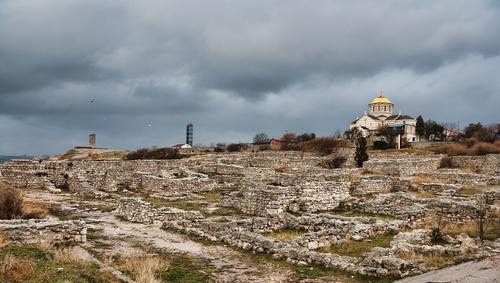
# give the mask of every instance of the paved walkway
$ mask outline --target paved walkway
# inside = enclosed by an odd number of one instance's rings
[[[430,283],[480,283],[500,282],[500,254],[492,257],[479,262],[469,262],[431,272],[410,278],[406,278],[396,282],[403,283],[419,283],[423,282]]]

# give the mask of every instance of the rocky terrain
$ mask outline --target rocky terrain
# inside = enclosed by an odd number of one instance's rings
[[[22,244],[44,242],[48,244],[81,247],[100,267],[112,270],[118,282],[145,282],[125,269],[123,262],[135,258],[152,257],[161,258],[169,262],[169,267],[156,279],[161,282],[389,282],[464,263],[498,257],[500,250],[500,155],[453,157],[453,168],[443,168],[442,155],[372,152],[362,168],[327,169],[322,166],[329,157],[319,157],[306,153],[265,151],[260,152],[208,154],[175,160],[117,160],[9,161],[0,166],[1,181],[22,190],[27,202],[46,207],[55,207],[43,219],[0,220],[0,232],[6,233],[11,241]],[[479,222],[483,228],[482,236],[479,230]]]

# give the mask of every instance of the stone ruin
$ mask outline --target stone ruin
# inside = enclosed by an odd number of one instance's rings
[[[362,274],[389,277],[404,277],[434,269],[421,263],[423,258],[431,256],[446,256],[454,259],[450,264],[484,257],[492,253],[482,249],[478,241],[464,234],[444,235],[438,244],[433,241],[429,227],[438,216],[443,222],[459,224],[476,223],[478,215],[478,196],[487,198],[487,213],[497,224],[500,213],[500,154],[481,157],[453,157],[455,168],[440,168],[442,155],[410,155],[404,154],[376,155],[366,162],[363,169],[325,169],[321,165],[325,158],[293,152],[257,152],[259,153],[215,154],[202,155],[180,160],[145,161],[10,161],[0,167],[0,171],[5,181],[14,186],[43,189],[53,192],[72,192],[100,198],[118,198],[118,204],[114,213],[124,220],[147,224],[157,222],[162,223],[163,229],[189,235],[259,253],[265,253],[277,260],[285,260],[299,264],[316,264]],[[68,235],[61,238],[76,241],[85,242],[85,224],[76,222],[53,225],[42,222],[7,224],[0,223],[0,231],[14,231],[13,238],[31,237],[38,228],[48,235]],[[328,248],[338,246],[344,243],[368,242],[382,235],[391,235],[392,239],[388,247],[376,247],[360,256],[347,256],[328,252]],[[213,208],[229,208],[238,213],[224,215],[212,214],[212,210],[182,209],[167,205],[169,201],[196,201],[211,191],[221,196],[212,203]],[[281,240],[270,235],[285,230],[301,231],[300,236],[290,240]],[[479,187],[477,195],[464,195],[461,191],[471,185]],[[158,205],[149,202],[150,198],[162,200],[166,204]]]

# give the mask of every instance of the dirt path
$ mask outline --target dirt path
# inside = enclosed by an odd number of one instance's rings
[[[468,283],[487,283],[500,282],[500,255],[477,262],[469,262],[434,271],[417,276],[401,280],[396,282],[403,283],[439,282]]]
[[[242,253],[226,247],[217,245],[206,246],[189,239],[185,236],[160,229],[161,224],[154,224],[148,225],[121,221],[111,212],[102,212],[93,208],[112,206],[114,201],[107,199],[102,201],[96,200],[80,200],[71,195],[53,194],[43,191],[30,191],[25,197],[27,201],[55,204],[60,204],[62,209],[80,217],[88,223],[91,228],[90,231],[96,231],[93,235],[89,235],[88,243],[84,246],[90,253],[99,258],[116,254],[123,256],[137,256],[145,253],[144,247],[159,251],[167,252],[175,257],[175,253],[184,253],[190,256],[207,260],[217,269],[213,277],[218,282],[291,282],[290,271],[285,269],[254,262]]]

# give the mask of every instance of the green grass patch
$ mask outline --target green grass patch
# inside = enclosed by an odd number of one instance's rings
[[[466,196],[464,197],[473,196],[482,192],[481,188],[469,186],[463,186],[465,187],[461,187],[458,191],[458,194],[461,196]]]
[[[306,233],[306,231],[300,230],[286,229],[262,234],[265,236],[271,237],[282,241],[291,241],[296,239],[302,236]]]
[[[202,196],[205,201],[212,203],[217,202],[219,201],[221,197],[221,193],[218,191],[214,191],[210,192],[201,194],[199,195]]]
[[[370,239],[360,241],[356,241],[352,240],[336,245],[330,247],[326,247],[320,248],[321,252],[331,253],[345,256],[360,257],[366,252],[370,251],[375,247],[390,247],[390,243],[395,235],[393,234],[382,234]]]
[[[342,270],[330,268],[315,264],[311,265],[300,265],[292,263],[289,263],[283,260],[273,260],[269,254],[254,254],[247,252],[243,252],[247,255],[255,262],[264,265],[271,265],[280,268],[287,269],[292,271],[296,281],[300,281],[306,279],[321,279],[321,282],[337,282],[354,283],[369,282],[378,283],[393,282],[394,278],[383,278],[371,276],[368,276]]]
[[[209,282],[210,274],[215,272],[216,268],[211,265],[207,260],[202,259],[180,254],[181,255],[170,256],[170,266],[167,271],[161,274],[160,278],[168,282],[191,283],[205,282]]]
[[[292,271],[293,276],[292,282],[300,281],[306,279],[323,279],[327,281],[319,281],[321,282],[335,282],[356,283],[367,282],[380,283],[393,282],[396,278],[387,278],[368,276],[337,269],[329,268],[319,265],[300,265],[288,262],[282,259],[278,260],[272,258],[271,255],[263,253],[253,253],[231,246],[226,247],[240,253],[255,263],[263,266],[267,266],[271,265],[273,268]],[[219,246],[227,246],[223,243],[219,242],[214,242],[195,236],[189,236],[189,239],[208,246],[218,245]]]

